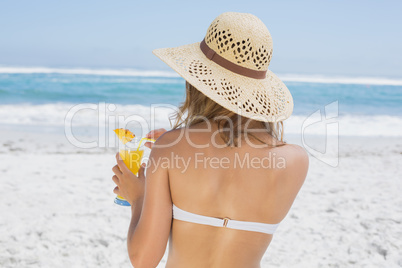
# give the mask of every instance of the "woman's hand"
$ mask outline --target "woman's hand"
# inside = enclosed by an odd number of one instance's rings
[[[116,155],[117,164],[112,169],[115,175],[111,179],[118,185],[114,188],[113,192],[127,200],[131,205],[140,199],[144,198],[145,182],[145,177],[144,173],[145,169],[145,163],[142,164],[138,172],[138,176],[134,175],[128,168],[120,157],[119,152]]]
[[[161,129],[152,130],[144,137],[156,140],[163,134],[166,132],[167,132],[167,130],[163,128],[159,128]],[[145,145],[147,147],[151,149],[152,149],[153,143],[151,142],[146,142]]]

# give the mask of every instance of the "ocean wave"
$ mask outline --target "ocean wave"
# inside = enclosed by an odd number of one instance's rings
[[[87,75],[114,76],[123,76],[146,77],[180,77],[176,73],[172,72],[152,70],[148,71],[141,70],[127,69],[99,69],[77,68],[59,68],[37,67],[0,67],[0,73],[9,74],[33,74],[37,73],[48,74],[64,74]]]
[[[141,127],[147,129],[162,127],[168,129],[170,128],[169,116],[173,114],[178,108],[168,104],[148,106],[142,105],[126,105],[102,103],[98,104],[91,103],[85,104],[50,103],[37,105],[29,104],[14,104],[0,105],[0,124],[28,126],[48,126],[65,127],[65,124],[71,123],[71,127],[101,127],[112,128],[118,124],[115,122],[128,122],[127,126],[136,128]],[[328,120],[298,115],[292,115],[289,119],[285,121],[285,133],[294,134],[301,134],[324,135],[327,133],[331,135],[339,132],[340,135],[353,136],[402,136],[402,116],[378,115],[371,116],[367,115],[344,115]],[[331,126],[331,132],[328,132],[328,126]]]
[[[14,67],[0,66],[0,74],[33,74],[37,73],[48,74],[62,74],[85,75],[113,76],[144,77],[155,77],[176,78],[180,77],[178,74],[172,71],[147,70],[125,69],[101,69],[79,68],[60,68],[38,67]],[[339,76],[308,75],[277,73],[279,78],[286,82],[313,83],[336,84],[351,84],[374,85],[385,85],[402,86],[402,78],[373,77],[361,76],[357,77]]]
[[[290,82],[313,83],[336,84],[350,84],[373,85],[383,85],[402,86],[402,79],[396,79],[381,77],[358,77],[336,76],[309,75],[285,74],[278,74],[279,78],[286,82]]]
[[[78,104],[60,103],[34,104],[22,103],[24,104],[8,104],[0,105],[0,124],[19,125],[54,126],[64,126],[71,123],[72,127],[102,127],[110,125],[114,125],[125,120],[133,124],[151,124],[163,127],[169,127],[169,114],[173,113],[177,107],[168,104],[148,106],[142,105],[129,105],[113,104],[101,102],[102,103],[82,103]]]
[[[390,136],[397,137],[402,136],[402,116],[378,115],[356,115],[347,114],[328,119],[324,117],[307,116],[293,115],[284,122],[284,129],[285,133],[312,135],[337,135],[337,134],[345,136]]]

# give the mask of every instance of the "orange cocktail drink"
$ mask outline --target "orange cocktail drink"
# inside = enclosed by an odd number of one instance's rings
[[[138,141],[138,139],[134,139],[135,135],[131,131],[124,129],[116,129],[115,132],[124,146],[124,149],[120,149],[119,154],[124,163],[129,169],[133,174],[137,175],[141,165],[144,155],[144,150],[147,149],[142,142],[146,141],[155,142],[155,140],[147,138],[143,138]],[[130,203],[121,196],[117,195],[114,202],[119,205],[126,206],[130,206]]]
[[[124,149],[120,150],[120,155],[125,164],[130,170],[132,172],[133,172],[136,176],[138,172],[141,164],[141,160],[144,152],[144,150],[129,149],[122,150]]]
[[[144,153],[144,150],[134,149],[121,149],[119,153],[121,158],[130,171],[137,175],[138,172],[141,164],[142,157]],[[130,206],[129,202],[127,201],[122,197],[118,195],[117,196],[114,203],[125,206]]]

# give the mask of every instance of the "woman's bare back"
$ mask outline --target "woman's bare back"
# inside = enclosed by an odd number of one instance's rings
[[[217,126],[213,124],[209,132],[205,123],[185,129],[179,129],[166,133],[168,139],[176,143],[170,150],[169,184],[173,203],[178,207],[189,212],[212,217],[223,218],[227,217],[234,220],[266,223],[273,224],[280,223],[288,212],[305,179],[308,168],[308,157],[304,149],[296,145],[287,145],[271,148],[253,148],[261,143],[253,141],[252,145],[243,141],[240,147],[225,147],[222,139],[217,135],[211,138],[212,133],[217,130]],[[258,267],[263,256],[272,239],[272,235],[256,232],[209,226],[182,221],[173,219],[169,247],[169,254],[166,267]],[[273,143],[272,137],[265,133],[253,134],[269,144]]]

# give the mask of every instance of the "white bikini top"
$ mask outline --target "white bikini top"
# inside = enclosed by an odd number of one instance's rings
[[[280,224],[269,224],[263,223],[242,221],[232,220],[228,218],[218,218],[200,215],[188,212],[181,209],[177,207],[173,203],[173,218],[178,220],[207,225],[219,227],[224,227],[234,229],[249,231],[259,232],[269,234],[273,234],[279,225]]]

